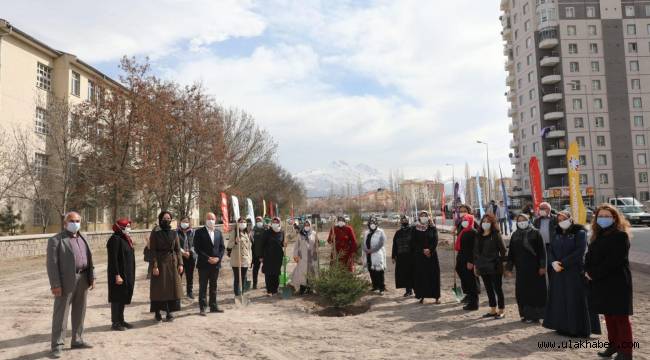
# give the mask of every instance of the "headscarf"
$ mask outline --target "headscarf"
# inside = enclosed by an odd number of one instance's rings
[[[400,224],[401,228],[405,228],[409,227],[410,223],[410,222],[409,218],[405,215],[401,215],[400,218]],[[404,223],[404,220],[406,220],[406,223]]]
[[[429,227],[431,223],[431,219],[428,212],[426,211],[420,211],[418,214],[418,219],[416,220],[416,224],[415,226],[416,230],[421,231],[426,231]],[[419,217],[423,216],[421,215],[426,215],[429,219],[429,220],[427,224],[421,224],[419,220]]]
[[[461,239],[464,234],[473,230],[474,226],[474,219],[473,215],[469,214],[467,214],[462,218],[460,219],[462,223],[462,221],[468,221],[468,226],[463,228],[458,235],[456,241],[454,245],[454,249],[459,252],[461,248]]]
[[[312,231],[311,228],[311,224],[309,220],[305,220],[303,224],[303,226],[300,231],[300,234],[306,238],[304,239],[308,239],[309,236]],[[306,225],[310,225],[310,227],[309,231],[306,231],[305,228]]]
[[[132,223],[131,222],[128,218],[121,218],[117,220],[115,224],[113,224],[112,229],[116,234],[120,235],[125,238],[128,242],[130,247],[133,248],[133,243],[132,239],[129,234],[128,234],[123,230]]]
[[[171,228],[171,226],[163,226],[163,223],[162,225],[164,215],[167,214],[171,217],[169,218],[173,218],[172,214],[168,211],[164,210],[160,212],[158,216],[158,222],[161,229],[166,230],[170,230]]]

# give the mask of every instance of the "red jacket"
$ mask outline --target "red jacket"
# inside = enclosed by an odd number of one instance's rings
[[[335,226],[331,230],[327,241],[331,243],[333,237],[335,240],[336,253],[339,257],[340,263],[345,264],[352,271],[354,267],[354,260],[357,249],[356,237],[353,230],[348,224],[342,227]]]

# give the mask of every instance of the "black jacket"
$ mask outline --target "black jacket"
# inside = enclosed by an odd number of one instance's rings
[[[480,275],[495,274],[503,274],[503,263],[506,259],[506,248],[503,239],[498,231],[491,231],[490,235],[486,237],[481,234],[477,234],[474,246],[474,262]]]
[[[473,262],[474,254],[474,250],[476,239],[478,235],[477,231],[474,228],[470,231],[466,232],[461,236],[460,243],[460,250],[458,253],[458,257],[460,257],[463,261],[468,262]]]
[[[224,240],[221,232],[217,229],[214,230],[214,245],[213,245],[206,227],[203,227],[195,231],[194,238],[194,244],[195,250],[198,256],[197,263],[197,269],[208,269],[212,267],[219,269],[221,266],[225,250]],[[218,257],[219,261],[215,264],[208,263],[208,257]]]
[[[122,234],[114,233],[109,239],[107,243],[107,254],[108,260],[107,264],[108,302],[114,303],[130,304],[133,296],[135,277],[135,255],[133,247],[130,246],[128,241]],[[116,285],[116,275],[120,275],[123,280],[121,285]]]
[[[190,259],[192,259],[196,260],[197,256],[194,246],[194,237],[195,231],[196,230],[192,229],[186,232],[181,229],[178,229],[177,232],[181,249],[185,251],[185,243],[188,242],[188,246],[191,254]]]

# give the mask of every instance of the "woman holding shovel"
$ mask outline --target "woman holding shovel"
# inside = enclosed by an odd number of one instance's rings
[[[230,262],[233,272],[233,287],[235,296],[240,296],[245,286],[247,277],[247,271],[251,263],[252,255],[251,246],[251,242],[248,227],[245,219],[240,217],[237,224],[237,229],[235,229],[235,236],[230,239],[227,246],[227,253],[230,258]],[[240,278],[242,282],[240,283]]]
[[[302,228],[299,233],[297,241],[294,243],[293,254],[293,259],[297,264],[291,276],[292,284],[295,288],[299,286],[299,295],[302,295],[311,290],[308,282],[309,278],[318,274],[318,248],[319,244],[316,232],[312,229],[310,221],[306,220]]]

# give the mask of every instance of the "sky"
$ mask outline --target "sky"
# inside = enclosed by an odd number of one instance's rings
[[[366,164],[387,173],[389,169],[402,169],[406,177],[432,178],[438,169],[444,177],[451,177],[451,167],[444,164],[454,164],[456,174],[463,174],[466,161],[474,172],[483,170],[486,159],[485,145],[475,143],[478,139],[488,143],[491,169],[502,167],[504,175],[511,173],[505,78],[502,48],[499,1],[469,0],[438,1],[424,0],[291,1],[287,0],[120,0],[100,2],[75,0],[57,1],[45,0],[15,1],[2,0],[0,16],[22,30],[53,47],[74,54],[112,77],[118,77],[118,62],[123,55],[149,58],[156,75],[185,84],[200,82],[223,106],[242,109],[253,115],[261,127],[267,130],[279,144],[277,161],[293,173],[326,166],[335,160]]]

